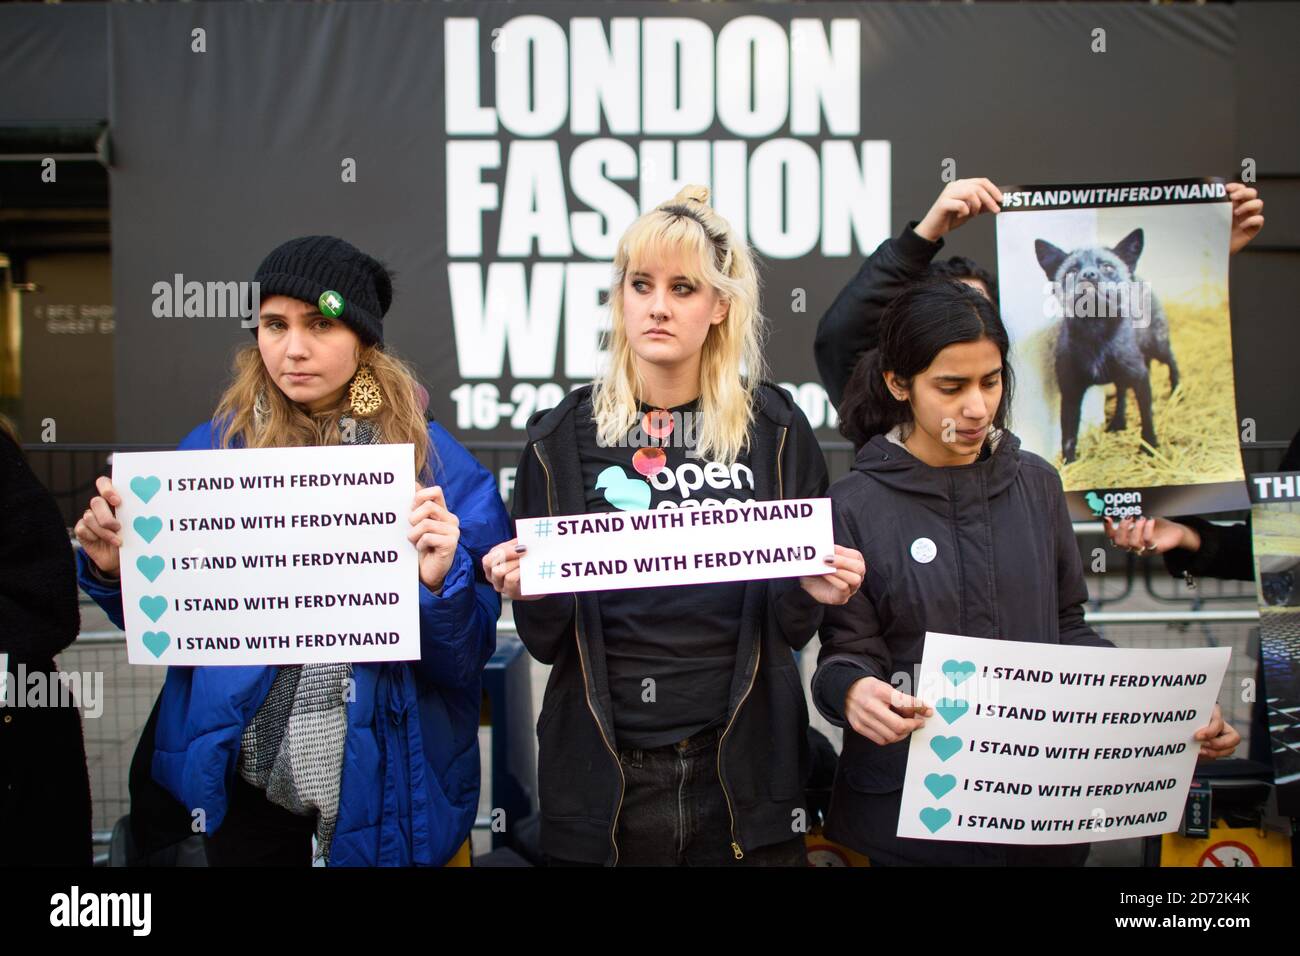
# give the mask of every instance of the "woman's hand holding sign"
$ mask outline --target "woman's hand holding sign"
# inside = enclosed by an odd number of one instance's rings
[[[834,569],[831,574],[799,577],[800,587],[820,603],[830,605],[843,605],[858,591],[866,572],[865,561],[860,551],[839,545],[835,545],[835,554],[823,560]]]
[[[945,187],[923,219],[915,227],[915,234],[935,243],[946,234],[957,228],[982,212],[999,213],[1002,194],[998,187],[986,178],[972,178],[953,181]]]
[[[1242,183],[1234,182],[1225,186],[1232,203],[1233,222],[1230,237],[1230,254],[1235,254],[1247,245],[1259,232],[1264,225],[1263,200],[1259,199],[1257,190]]]
[[[417,548],[420,581],[434,593],[439,592],[453,561],[460,537],[459,518],[448,509],[442,488],[436,485],[417,490],[410,516],[411,529],[407,537]]]
[[[106,575],[118,574],[120,568],[121,524],[115,514],[115,509],[121,505],[122,499],[107,476],[101,476],[96,481],[97,496],[92,499],[87,510],[74,527],[74,533],[86,554],[98,569]]]
[[[1198,759],[1204,761],[1230,756],[1242,738],[1238,732],[1222,718],[1220,707],[1216,702],[1210,723],[1196,732],[1193,737],[1202,744]]]
[[[544,595],[523,596],[520,591],[520,560],[527,547],[519,545],[517,537],[493,547],[482,559],[482,566],[487,579],[498,593],[514,601],[536,600]]]
[[[1200,549],[1200,537],[1194,528],[1163,518],[1125,518],[1118,522],[1107,516],[1104,520],[1105,534],[1116,547],[1138,554],[1164,553],[1175,548],[1183,548],[1194,552]]]
[[[905,739],[914,731],[925,726],[925,718],[933,715],[933,709],[918,698],[903,694],[889,684],[874,677],[867,677],[854,681],[846,695],[844,712],[846,719],[853,730],[879,745],[895,743]]]

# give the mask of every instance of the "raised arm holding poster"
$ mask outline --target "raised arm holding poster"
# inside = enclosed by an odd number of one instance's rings
[[[1222,179],[1192,179],[1147,183],[1006,187],[996,223],[1001,307],[1021,383],[1012,414],[1022,442],[1060,468],[1074,520],[1141,514],[1200,513],[1238,509],[1247,506],[1238,441],[1228,304],[1228,272],[1231,202]]]

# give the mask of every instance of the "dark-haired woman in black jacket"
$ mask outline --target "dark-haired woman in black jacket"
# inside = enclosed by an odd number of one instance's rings
[[[895,836],[910,735],[932,711],[923,702],[895,691],[892,678],[901,672],[913,680],[927,630],[996,639],[1110,647],[1084,620],[1086,586],[1059,475],[1046,461],[1028,452],[1005,426],[1012,390],[1007,335],[995,305],[969,286],[947,279],[910,287],[886,310],[875,364],[854,374],[841,409],[841,429],[860,449],[851,473],[831,486],[839,543],[862,551],[868,571],[860,590],[845,605],[826,608],[812,696],[827,720],[847,729],[825,830],[831,838],[867,855],[874,864],[1011,864],[1082,865],[1089,845],[1025,846],[908,839]],[[1217,704],[1210,724],[1197,732],[1202,759],[1228,755],[1240,737],[1222,721]]]

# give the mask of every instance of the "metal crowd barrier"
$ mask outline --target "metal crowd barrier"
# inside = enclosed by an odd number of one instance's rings
[[[1106,573],[1090,574],[1087,620],[1118,645],[1133,647],[1190,646],[1232,646],[1235,654],[1219,700],[1226,718],[1245,734],[1250,726],[1250,702],[1243,700],[1243,682],[1254,678],[1258,642],[1253,636],[1258,616],[1253,582],[1200,581],[1194,593],[1166,574],[1159,559],[1141,559],[1108,547],[1099,522],[1084,522],[1074,526],[1087,573],[1095,547],[1105,548]],[[92,789],[94,831],[103,863],[112,826],[129,810],[128,773],[135,745],[165,676],[165,668],[130,666],[125,659],[123,633],[115,629],[90,627],[58,658],[62,670],[103,674],[103,716],[83,720]],[[502,672],[487,676],[484,687],[496,687],[494,700],[485,698],[482,740],[484,783],[476,827],[494,844],[499,840],[491,830],[493,809],[506,804],[516,809],[534,798],[535,738],[531,731],[540,699],[539,665],[521,653],[511,621],[503,619],[498,628],[500,651],[494,660]],[[56,498],[70,527],[77,520],[93,492],[95,477],[107,472],[107,454],[112,450],[159,450],[159,445],[25,445],[30,463]],[[517,463],[519,443],[480,442],[466,444],[493,473]],[[1248,470],[1273,470],[1282,442],[1243,447],[1243,455],[1257,459]],[[824,447],[833,479],[851,467],[852,451],[847,443],[825,443]],[[523,695],[531,687],[536,689],[525,704],[504,699]],[[87,597],[82,598],[89,615],[102,617]],[[518,676],[525,669],[533,674],[531,681]]]
[[[106,860],[108,843],[114,823],[129,811],[128,773],[135,746],[165,677],[165,668],[128,665],[121,631],[86,632],[59,657],[59,666],[66,671],[103,674],[102,716],[83,720],[92,793],[93,821],[99,860]],[[535,737],[533,731],[542,683],[542,665],[528,659],[517,641],[513,624],[503,620],[498,627],[498,652],[485,676],[484,721],[480,734],[483,764],[483,784],[475,828],[495,847],[501,840],[492,829],[494,809],[505,808],[508,820],[519,820],[535,800]],[[1254,680],[1257,642],[1252,636],[1259,616],[1256,610],[1160,611],[1088,611],[1087,621],[1121,647],[1231,646],[1234,654],[1219,697],[1224,715],[1247,738],[1252,717],[1245,682]],[[1250,740],[1244,739],[1239,753],[1245,754]]]

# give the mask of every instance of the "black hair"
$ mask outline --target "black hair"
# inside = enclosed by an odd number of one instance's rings
[[[997,346],[1002,358],[1002,400],[992,419],[995,428],[1005,427],[1013,395],[1013,373],[1008,359],[1009,339],[996,305],[977,290],[953,279],[932,279],[910,286],[889,304],[881,320],[879,347],[863,354],[849,379],[839,411],[839,430],[858,450],[876,435],[888,433],[895,426],[912,422],[910,402],[896,400],[883,380],[884,371],[892,371],[904,385],[930,366],[941,350],[951,345],[988,339]]]
[[[974,279],[980,281],[989,292],[989,297],[994,303],[998,303],[998,289],[996,277],[987,270],[969,258],[962,256],[954,256],[947,259],[931,263],[927,271],[927,276],[931,278],[966,279]]]

